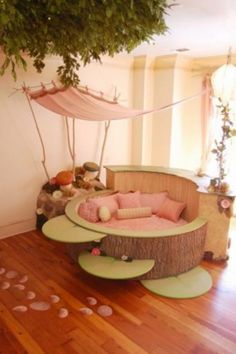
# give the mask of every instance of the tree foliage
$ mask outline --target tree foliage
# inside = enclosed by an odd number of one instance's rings
[[[5,70],[10,66],[12,74],[16,79],[16,66],[22,66],[25,70],[28,66],[23,56],[23,52],[31,57],[37,71],[41,72],[45,65],[44,61],[46,56],[51,54],[60,56],[63,60],[63,65],[59,66],[57,70],[60,79],[63,84],[76,86],[79,82],[78,71],[81,62],[85,65],[93,59],[100,60],[100,56],[106,54],[111,56],[124,50],[130,51],[142,42],[151,40],[153,34],[164,34],[167,29],[164,19],[164,15],[169,7],[166,0],[0,0],[0,45],[5,57],[0,73],[4,74]]]

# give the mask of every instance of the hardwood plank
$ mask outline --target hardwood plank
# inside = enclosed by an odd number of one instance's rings
[[[139,354],[147,352],[141,348],[133,342],[130,340],[120,332],[109,324],[106,319],[100,318],[95,312],[93,316],[89,316],[87,317],[87,321],[93,324],[97,329],[102,331],[106,330],[107,333],[109,333],[109,337],[115,338],[118,343],[124,348],[129,347],[127,348],[131,348],[126,351],[131,354],[135,353]],[[55,288],[56,288],[58,293],[63,295],[63,297],[67,299],[67,300],[74,309],[77,310],[85,305],[79,301],[74,297],[61,288],[60,288],[52,281],[48,281],[47,283]]]
[[[99,342],[95,341],[95,340],[91,335],[91,338],[89,332],[86,331],[86,332],[76,329],[70,333],[71,337],[74,339],[72,343],[72,348],[76,349],[79,347],[82,353],[87,354],[93,353],[94,354],[106,354],[106,351],[102,349],[102,348]]]
[[[23,347],[31,353],[40,354],[44,354],[44,351],[40,348],[39,344],[35,341],[25,329],[13,316],[7,309],[4,305],[0,303],[0,317],[2,321],[7,327],[14,335],[17,339],[23,346]]]
[[[236,353],[236,259],[232,256],[228,262],[213,263],[202,262],[202,266],[210,272],[213,278],[213,288],[206,294],[198,298],[185,300],[179,300],[164,298],[151,293],[135,281],[113,281],[96,278],[84,272],[69,258],[64,245],[48,240],[38,231],[34,231],[6,239],[0,240],[0,267],[4,267],[8,270],[16,270],[20,273],[17,278],[10,281],[12,285],[17,283],[21,275],[28,274],[29,280],[25,283],[26,289],[22,291],[16,289],[12,286],[6,290],[0,290],[0,354],[35,354],[39,353],[54,354],[96,353],[123,354],[129,353],[170,354],[213,354]],[[30,309],[25,313],[18,313],[12,310],[15,305],[23,305],[28,306],[33,301],[44,301],[49,302],[51,293],[61,296],[58,304],[51,304],[51,308],[44,312],[38,312]],[[97,305],[93,306],[94,314],[90,316],[83,316],[78,310],[82,307],[88,306],[86,296],[94,296],[98,301]],[[96,312],[100,304],[105,304],[111,306],[114,312],[112,316],[103,319]],[[69,316],[61,320],[58,316],[58,311],[62,306],[69,310]],[[34,291],[37,296],[35,300],[27,300],[25,296],[28,290]],[[0,277],[0,284],[7,279],[3,273]],[[232,248],[231,252],[235,252],[236,248]]]
[[[125,354],[129,353],[121,346],[112,338],[111,338],[107,340],[106,343],[103,344],[102,347],[105,351],[107,353]]]
[[[26,354],[26,352],[24,348],[21,344],[17,339],[13,333],[8,329],[0,317],[0,333],[2,334],[0,339],[0,353],[3,354],[7,354],[9,349],[9,354],[17,353],[18,354]],[[6,343],[8,343],[6,347],[7,349],[6,351],[3,350]]]
[[[109,297],[102,294],[101,291],[96,291],[94,288],[83,283],[83,286],[79,289],[80,293],[86,291],[87,296],[92,296],[97,298],[101,304],[105,304],[112,307],[115,311],[124,317],[129,321],[138,326],[142,324],[142,321],[131,313],[131,312],[125,309],[124,306],[121,306],[115,303],[114,302],[114,301],[109,299],[110,296],[111,298],[111,292],[109,292]],[[53,288],[56,292],[65,293],[62,289],[58,289],[58,287],[54,281],[47,281],[47,284]],[[66,298],[70,297],[70,293],[66,293]],[[87,302],[84,302],[84,305],[87,306]],[[86,298],[86,296],[84,296],[84,301]]]
[[[202,320],[195,317],[195,321],[192,316],[184,315],[178,311],[168,307],[160,301],[154,299],[149,295],[144,295],[143,301],[151,304],[152,308],[156,308],[159,314],[163,313],[165,317],[168,316],[168,320],[171,319],[171,325],[176,327],[176,330],[183,331],[185,335],[189,335],[190,338],[196,335],[196,340],[200,332],[202,337],[198,339],[206,343],[209,343],[211,348],[215,350],[219,349],[224,350],[228,350],[228,352],[233,352],[236,348],[236,333],[234,336],[233,341],[227,339],[226,335],[222,336],[218,334],[216,328],[213,331],[205,320],[204,324]]]

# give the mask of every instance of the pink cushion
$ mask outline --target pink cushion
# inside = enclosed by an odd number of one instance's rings
[[[169,220],[176,222],[178,221],[183,210],[186,206],[186,203],[182,202],[180,202],[167,198],[161,206],[156,215],[159,217],[168,219]]]
[[[102,197],[98,197],[89,199],[89,201],[91,201],[96,204],[98,208],[104,206],[108,208],[112,216],[113,215],[117,212],[118,206],[117,197],[114,193],[114,195],[111,195]]]
[[[140,198],[141,206],[144,207],[151,207],[153,215],[154,214],[156,214],[161,206],[168,196],[168,192],[164,191],[165,192],[155,193],[142,193],[140,194]]]
[[[92,201],[88,201],[86,202],[82,202],[79,207],[78,212],[78,213],[80,216],[88,221],[92,222],[96,222],[99,220],[98,213],[98,206],[94,203]]]
[[[118,209],[117,212],[117,219],[128,219],[139,218],[150,217],[152,214],[151,208],[149,207],[140,207],[138,208],[132,208]]]
[[[137,191],[133,193],[128,193],[124,194],[120,193],[117,194],[117,198],[119,206],[120,209],[129,208],[137,208],[141,207],[140,198],[140,191]]]

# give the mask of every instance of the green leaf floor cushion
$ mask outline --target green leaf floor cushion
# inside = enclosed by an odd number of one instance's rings
[[[189,271],[175,276],[160,279],[148,280],[141,280],[141,284],[152,292],[159,295],[171,298],[181,299],[197,297],[209,291],[212,286],[212,279],[210,275],[206,270],[199,266],[197,266]]]
[[[101,239],[107,236],[106,234],[97,232],[87,229],[81,227],[71,221],[64,215],[62,215],[51,219],[44,224],[42,230],[45,236],[53,240],[62,242],[71,243],[78,243],[89,242],[94,240]]]
[[[134,260],[130,262],[125,262],[120,259],[116,259],[112,257],[106,256],[95,256],[88,252],[83,252],[79,255],[78,260],[79,264],[83,270],[95,276],[108,279],[128,279],[135,278],[149,272],[153,267],[156,261],[152,260]]]

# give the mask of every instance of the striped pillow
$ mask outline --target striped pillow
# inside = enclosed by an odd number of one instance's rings
[[[153,214],[152,213],[151,207],[140,207],[138,208],[128,208],[118,209],[117,212],[117,219],[127,219],[136,218],[149,217]]]

